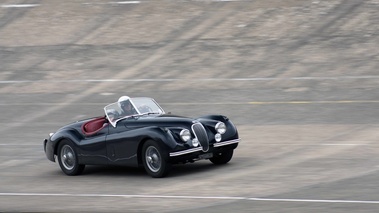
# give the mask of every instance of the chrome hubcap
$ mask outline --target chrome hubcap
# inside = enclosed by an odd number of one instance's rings
[[[149,169],[153,172],[157,172],[160,170],[161,166],[161,159],[160,155],[158,151],[155,147],[151,146],[147,148],[145,155],[146,162]]]
[[[68,145],[64,145],[61,150],[61,162],[65,169],[70,170],[72,170],[74,168],[76,160],[75,157],[73,149]]]

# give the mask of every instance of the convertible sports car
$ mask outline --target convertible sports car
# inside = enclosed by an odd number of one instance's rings
[[[225,115],[207,115],[195,119],[167,114],[152,98],[142,97],[131,98],[124,96],[115,103],[104,106],[105,116],[83,120],[64,126],[54,133],[50,133],[49,138],[43,141],[45,153],[48,159],[53,162],[57,160],[62,171],[68,175],[79,175],[84,169],[86,165],[110,165],[143,166],[148,174],[153,177],[165,177],[171,169],[172,164],[192,162],[203,159],[208,159],[215,164],[226,164],[231,160],[234,150],[240,141],[236,127]]]

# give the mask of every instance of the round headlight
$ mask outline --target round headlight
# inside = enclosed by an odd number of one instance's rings
[[[215,128],[218,133],[223,134],[226,132],[226,125],[222,122],[218,122],[215,126]]]
[[[194,138],[192,141],[192,146],[194,147],[198,147],[199,146],[199,142],[197,138]]]
[[[187,129],[183,129],[180,133],[180,137],[182,141],[186,142],[191,139],[191,134],[189,130]]]
[[[216,142],[220,142],[222,138],[222,137],[220,133],[216,133],[218,134],[215,134],[215,138]]]

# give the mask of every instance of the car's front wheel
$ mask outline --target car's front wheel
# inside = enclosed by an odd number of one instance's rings
[[[67,175],[71,176],[78,175],[82,173],[86,165],[82,165],[78,163],[78,158],[74,146],[72,142],[68,140],[64,140],[60,142],[58,149],[58,160],[61,170]]]
[[[151,176],[155,178],[158,178],[166,176],[169,172],[171,168],[171,164],[168,162],[161,149],[158,145],[156,141],[150,140],[149,140],[144,143],[142,150],[142,159],[144,167],[147,173]]]
[[[233,156],[233,151],[234,151],[232,148],[231,150],[223,151],[225,152],[218,153],[211,158],[209,160],[214,164],[219,165],[228,163],[232,158]]]

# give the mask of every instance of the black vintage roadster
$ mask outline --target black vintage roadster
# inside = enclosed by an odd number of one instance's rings
[[[144,97],[132,98],[123,95],[118,102],[107,105],[104,109],[105,116],[83,120],[64,126],[54,133],[50,133],[49,138],[44,140],[44,148],[47,158],[53,162],[57,160],[63,172],[68,175],[79,175],[84,169],[85,165],[110,165],[143,166],[148,174],[153,177],[165,177],[171,169],[172,164],[192,162],[203,159],[208,159],[215,164],[226,164],[231,160],[234,150],[240,141],[236,127],[226,116],[218,115],[209,115],[201,117],[195,119],[167,114],[153,99]]]

